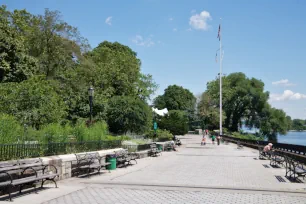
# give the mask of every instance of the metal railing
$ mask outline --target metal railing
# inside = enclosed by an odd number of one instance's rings
[[[280,143],[271,142],[272,143],[273,143],[273,149],[277,150],[285,154],[290,157],[296,157],[294,158],[304,163],[306,163],[306,146],[300,145],[296,145],[290,144]],[[237,144],[238,142],[243,145],[249,147],[253,148],[258,149],[259,146],[263,146],[267,145],[270,141],[259,141],[255,140],[243,139],[233,137],[225,135],[222,135],[223,140]]]
[[[101,141],[95,141],[73,142],[58,143],[36,144],[0,144],[0,161],[16,159],[30,158],[37,157],[65,154],[81,152],[94,151],[114,148],[121,147],[121,140],[107,141],[99,140]]]
[[[150,144],[141,144],[139,145],[122,145],[122,148],[127,149],[128,149],[129,152],[136,152],[150,149]]]

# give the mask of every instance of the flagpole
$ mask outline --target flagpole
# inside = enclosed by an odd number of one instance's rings
[[[220,126],[219,134],[221,135],[223,134],[222,129],[222,42],[221,27],[221,20],[222,20],[220,17],[220,36],[219,40],[220,44],[220,71],[219,75],[220,85],[220,121],[219,128]]]

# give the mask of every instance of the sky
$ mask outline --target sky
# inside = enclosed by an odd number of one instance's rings
[[[0,4],[6,4],[9,10],[20,9],[25,9],[34,14],[43,14],[46,7],[52,10],[60,10],[63,20],[78,28],[82,35],[87,38],[93,48],[105,40],[113,42],[117,41],[132,48],[138,55],[142,62],[142,73],[152,74],[154,79],[159,86],[156,95],[162,94],[167,86],[175,84],[185,87],[197,95],[205,91],[207,82],[216,78],[219,72],[219,65],[215,60],[216,52],[219,48],[218,27],[222,17],[221,33],[224,52],[223,63],[223,73],[244,72],[249,78],[254,77],[261,80],[265,83],[265,90],[270,92],[270,104],[274,107],[282,109],[293,118],[306,119],[306,0],[258,0],[254,1],[236,0],[187,0],[115,0],[111,1],[99,0],[81,1],[77,0],[0,0]]]

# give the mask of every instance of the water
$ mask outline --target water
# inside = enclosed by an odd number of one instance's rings
[[[298,145],[302,145],[306,146],[306,131],[302,132],[296,132],[290,131],[292,132],[287,132],[287,134],[285,135],[278,135],[277,138],[277,142],[280,143],[294,144]],[[246,127],[243,125],[241,129],[245,132],[250,133],[254,133],[259,131],[259,129],[253,128],[250,129]]]
[[[285,135],[278,135],[278,137],[277,138],[279,143],[284,143],[291,144],[302,145],[306,146],[306,133],[305,131],[303,132],[289,132]]]

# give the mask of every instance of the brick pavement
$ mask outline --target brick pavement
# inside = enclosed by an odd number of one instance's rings
[[[183,147],[178,148],[179,152],[165,152],[161,157],[153,158],[146,158],[139,160],[137,165],[126,168],[119,169],[110,173],[106,173],[99,176],[94,176],[89,179],[72,178],[59,182],[60,189],[49,189],[38,194],[34,195],[32,194],[15,199],[14,203],[28,203],[30,199],[32,203],[55,203],[59,204],[82,203],[306,203],[306,184],[292,183],[283,177],[285,172],[283,168],[276,169],[271,167],[266,169],[262,164],[269,164],[269,161],[255,160],[258,156],[258,151],[249,148],[245,148],[238,150],[234,144],[216,146],[210,143],[206,146],[199,146],[201,136],[187,136],[182,140],[184,144]],[[281,184],[275,177],[277,175],[282,176],[286,182]]]
[[[258,203],[281,204],[288,203],[305,204],[306,200],[306,197],[298,196],[263,194],[234,192],[230,193],[226,192],[220,193],[221,192],[199,191],[166,190],[150,189],[142,189],[120,188],[87,187],[83,189],[55,199],[43,204],[81,204],[85,203],[96,204],[112,204],[116,203],[125,204],[154,204],[163,203],[176,204],[185,203],[192,204],[207,203],[211,204],[216,203],[218,204],[223,203],[229,204],[246,203]]]

